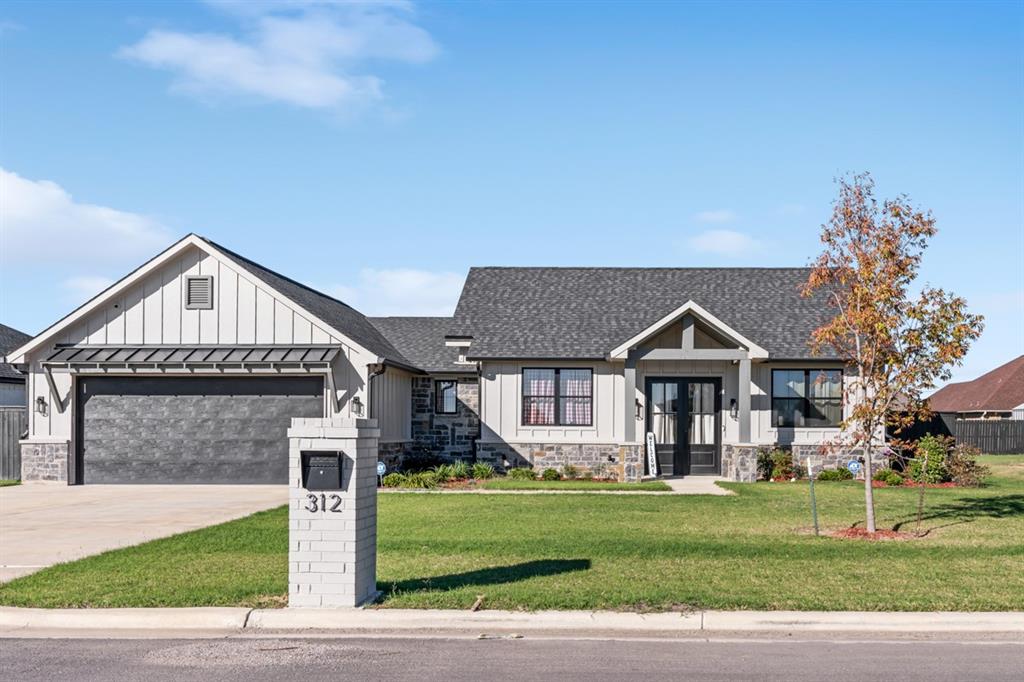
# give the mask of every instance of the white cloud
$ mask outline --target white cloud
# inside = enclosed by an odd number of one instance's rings
[[[328,289],[329,293],[368,315],[382,316],[395,315],[412,315],[437,316],[451,315],[454,311],[465,279],[464,275],[451,272],[437,272],[413,269],[367,269],[360,270],[357,285],[337,285]]]
[[[90,276],[77,276],[66,279],[62,284],[69,294],[69,298],[72,303],[81,303],[90,299],[113,284],[114,280],[101,276]]]
[[[727,256],[737,256],[746,254],[758,248],[760,244],[757,240],[743,233],[731,230],[717,229],[706,231],[689,239],[688,243],[691,248],[699,252]]]
[[[695,215],[694,218],[697,222],[719,224],[733,222],[737,217],[734,211],[727,209],[711,210],[703,211]]]
[[[27,179],[0,167],[0,261],[6,265],[30,263],[34,266],[64,263],[107,265],[138,261],[139,257],[149,256],[168,245],[172,239],[159,223],[148,217],[103,206],[78,202],[64,189],[52,181]]]
[[[407,3],[344,3],[316,0],[303,2],[210,2],[240,22],[240,35],[152,30],[137,43],[120,49],[119,56],[176,74],[172,90],[200,96],[247,95],[307,108],[342,109],[370,103],[381,98],[382,79],[356,70],[360,63],[372,60],[422,63],[434,58],[439,48],[428,33],[411,22],[412,6]]]

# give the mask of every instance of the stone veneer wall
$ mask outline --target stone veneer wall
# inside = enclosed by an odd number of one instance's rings
[[[638,481],[644,475],[643,445],[624,444],[524,443],[513,444],[500,442],[480,443],[476,444],[478,461],[488,462],[500,471],[521,467],[531,467],[539,473],[548,468],[560,470],[566,465],[571,465],[583,472],[588,472],[594,476],[615,478],[620,481]]]
[[[835,469],[843,467],[852,459],[857,459],[863,457],[865,452],[861,449],[823,450],[819,445],[792,445],[790,448],[793,456],[794,462],[806,467],[806,461],[809,457],[814,471],[818,472],[822,469]],[[872,462],[874,471],[889,466],[888,450],[884,448],[880,448],[874,452]]]
[[[21,456],[21,481],[53,481],[66,482],[68,478],[68,462],[70,445],[69,441],[47,442],[20,442]]]
[[[765,445],[744,445],[722,444],[722,476],[730,480],[741,482],[753,482],[758,479],[757,462],[758,452],[762,449],[771,449],[779,446]],[[809,457],[815,473],[825,469],[837,469],[845,466],[850,459],[856,459],[863,456],[863,450],[824,450],[818,445],[797,445],[786,446],[792,454],[795,463],[805,467]],[[874,470],[889,466],[887,450],[881,448],[874,453],[873,462]]]
[[[397,441],[393,442],[382,442],[378,444],[378,461],[382,462],[386,465],[388,473],[396,471],[400,468],[401,463],[406,453],[410,451],[412,445],[411,441]]]
[[[742,482],[756,482],[758,473],[757,468],[758,453],[762,446],[748,445],[721,444],[721,475],[728,480]]]
[[[480,433],[479,402],[480,389],[478,377],[461,377],[457,379],[457,413],[450,415],[434,413],[435,384],[436,377],[418,377],[413,379],[412,390],[412,437],[414,446],[427,448],[433,452],[454,458],[468,461],[473,459],[475,443]]]

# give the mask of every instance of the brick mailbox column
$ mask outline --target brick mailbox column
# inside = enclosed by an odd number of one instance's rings
[[[376,599],[376,530],[377,488],[376,469],[379,432],[376,420],[335,418],[295,418],[288,432],[290,457],[289,478],[289,607],[355,607]],[[330,462],[335,453],[340,464],[340,488],[310,490],[304,487],[303,468],[304,452],[307,462],[312,455],[320,462]],[[324,486],[323,468],[310,475],[319,475],[319,485]]]

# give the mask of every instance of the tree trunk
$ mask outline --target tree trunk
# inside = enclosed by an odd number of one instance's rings
[[[865,478],[866,527],[868,533],[876,533],[874,501],[873,496],[873,474],[871,446],[869,444],[865,449],[865,462],[864,466]]]

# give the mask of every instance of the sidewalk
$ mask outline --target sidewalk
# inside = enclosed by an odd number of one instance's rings
[[[636,635],[688,632],[921,632],[1024,633],[1024,612],[812,612],[697,611],[686,613],[643,613],[603,611],[541,611],[537,612],[392,609],[256,609],[232,608],[128,609],[32,609],[0,607],[0,635],[11,636],[47,630],[75,631],[116,630],[181,630],[215,632],[280,633],[312,631],[352,634],[388,633],[393,634],[441,633],[462,634],[618,633]]]

